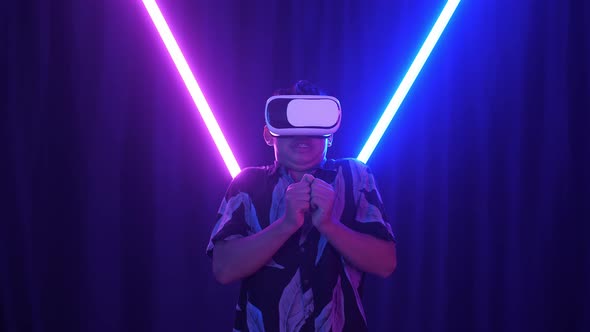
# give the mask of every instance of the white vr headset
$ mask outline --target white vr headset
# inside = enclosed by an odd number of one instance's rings
[[[269,98],[266,103],[265,114],[266,125],[273,136],[329,136],[338,130],[341,120],[341,107],[339,101],[335,97],[316,95],[280,95]]]

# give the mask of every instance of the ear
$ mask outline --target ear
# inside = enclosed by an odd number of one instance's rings
[[[333,142],[333,135],[330,135],[327,139],[327,146],[330,147],[332,146]]]
[[[272,136],[267,126],[265,124],[263,132],[263,137],[265,141],[268,146],[274,146],[274,136]]]

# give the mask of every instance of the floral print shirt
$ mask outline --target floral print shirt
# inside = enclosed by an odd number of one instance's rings
[[[364,273],[348,263],[334,247],[306,220],[303,226],[287,240],[267,264],[254,274],[242,280],[236,311],[234,331],[266,332],[275,331],[285,332],[298,331],[350,331],[359,332],[367,330],[366,320],[361,301],[362,286]],[[219,208],[217,221],[212,232],[206,253],[212,257],[215,245],[219,241],[243,237],[257,233],[281,217],[285,211],[284,197],[287,187],[294,182],[285,169],[276,163],[270,166],[245,168],[231,183]],[[326,160],[311,174],[333,185],[336,195],[332,215],[350,229],[389,241],[395,241],[389,224],[384,217],[383,204],[372,173],[368,167],[356,159],[340,159],[336,160]]]

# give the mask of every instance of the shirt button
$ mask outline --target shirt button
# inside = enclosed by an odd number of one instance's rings
[[[306,280],[303,280],[304,285],[308,285],[309,284],[309,280],[308,279],[304,279]]]

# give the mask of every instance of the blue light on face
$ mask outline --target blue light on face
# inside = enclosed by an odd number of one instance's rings
[[[386,108],[373,131],[358,156],[357,159],[365,163],[367,162],[402,103],[433,49],[461,0],[449,0],[446,4],[410,67]]]

